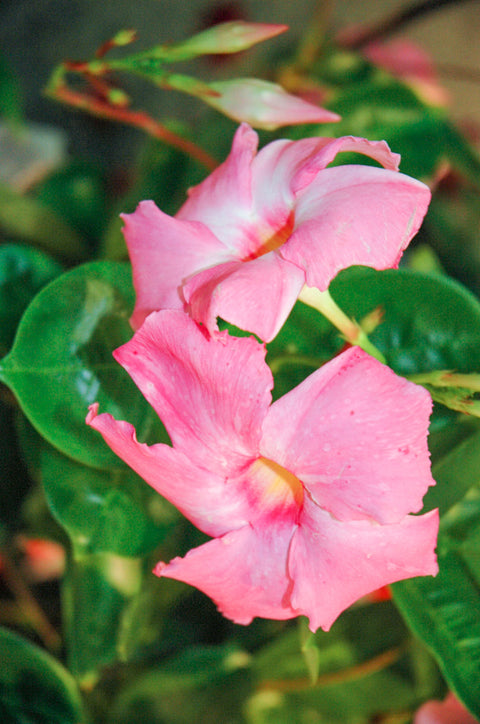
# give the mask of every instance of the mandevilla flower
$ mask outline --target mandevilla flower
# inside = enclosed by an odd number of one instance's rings
[[[236,121],[246,121],[257,128],[269,130],[274,130],[281,126],[305,123],[327,123],[339,121],[341,117],[330,111],[294,95],[289,94],[278,84],[254,78],[240,78],[227,81],[220,81],[209,83],[209,87],[219,95],[202,95],[203,101]]]
[[[212,332],[216,329],[217,316],[268,341],[274,338],[286,319],[304,284],[325,291],[338,271],[354,264],[361,264],[380,269],[396,267],[403,251],[418,229],[428,206],[430,193],[425,185],[398,172],[399,156],[392,153],[385,142],[372,142],[354,137],[302,139],[298,141],[276,140],[257,152],[258,135],[245,123],[236,132],[231,152],[225,162],[190,192],[189,197],[175,217],[166,216],[151,200],[142,202],[133,214],[123,216],[125,223],[124,232],[131,258],[137,299],[131,322],[136,329],[151,311],[163,309],[186,309]],[[326,168],[340,151],[353,151],[373,158],[385,167],[349,165]]]
[[[351,348],[322,367],[292,391],[271,404],[272,375],[265,361],[265,347],[253,338],[234,338],[223,332],[211,337],[184,312],[167,310],[151,314],[132,339],[114,353],[164,422],[174,447],[163,444],[148,446],[137,441],[133,426],[106,413],[98,415],[98,404],[92,405],[86,421],[101,433],[109,446],[156,490],[174,504],[194,524],[213,539],[168,563],[158,563],[155,573],[194,585],[212,598],[223,614],[238,623],[247,624],[256,616],[280,620],[307,615],[312,630],[329,628],[338,615],[359,597],[383,585],[413,576],[437,573],[435,546],[438,523],[437,510],[416,517],[408,514],[421,510],[423,494],[432,483],[426,439],[431,402],[427,391],[400,377],[358,348]]]
[[[415,716],[412,724],[476,724],[479,720],[473,717],[451,691],[442,702],[434,700],[427,702],[420,707]]]

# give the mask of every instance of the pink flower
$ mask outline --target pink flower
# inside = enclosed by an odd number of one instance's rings
[[[227,54],[236,53],[249,48],[258,43],[276,36],[288,30],[288,25],[255,23],[238,20],[234,20],[227,22],[219,23],[167,49],[169,59],[187,60],[201,55],[216,54]]]
[[[237,79],[209,83],[209,87],[215,94],[205,94],[201,96],[203,101],[236,121],[246,121],[255,127],[273,131],[281,126],[308,123],[329,123],[339,121],[341,116],[292,94],[288,93],[278,84],[254,78],[239,78]]]
[[[86,421],[101,433],[109,446],[156,490],[174,504],[194,524],[213,539],[170,563],[158,563],[155,573],[194,585],[213,599],[223,614],[238,623],[247,624],[256,616],[278,620],[307,615],[312,630],[329,628],[338,615],[359,597],[384,585],[407,577],[437,573],[435,546],[438,523],[437,510],[417,517],[408,514],[422,509],[422,498],[432,481],[426,439],[431,402],[427,391],[401,378],[358,348],[351,348],[315,372],[296,388],[271,405],[272,375],[264,360],[266,349],[253,338],[232,338],[225,332],[211,337],[187,315],[179,311],[163,311],[150,315],[133,339],[115,352],[115,358],[123,365],[164,422],[174,447],[159,443],[150,447],[137,441],[133,426],[108,414],[97,414],[98,405],[92,405]]]
[[[297,141],[281,140],[272,142],[257,153],[257,134],[245,123],[236,132],[231,153],[223,164],[190,192],[189,198],[174,218],[166,215],[150,201],[141,202],[133,214],[123,216],[125,223],[124,231],[132,262],[137,300],[131,322],[136,329],[151,311],[163,309],[188,309],[195,319],[212,331],[216,329],[217,316],[268,341],[274,338],[286,319],[304,284],[324,291],[338,271],[356,263],[382,269],[396,266],[403,251],[420,226],[430,200],[430,192],[424,184],[397,172],[399,157],[391,152],[385,142],[371,142],[350,136],[338,139],[310,138]],[[353,151],[369,156],[386,168],[355,165],[326,168],[340,151]]]
[[[414,719],[414,724],[475,724],[478,720],[469,713],[462,703],[458,701],[454,694],[450,692],[443,702],[433,700],[425,703],[417,712]]]
[[[434,65],[430,57],[421,47],[407,39],[398,38],[388,43],[372,42],[365,46],[362,51],[367,59],[398,77],[411,86],[426,103],[437,106],[446,106],[449,102],[448,92],[439,84]]]

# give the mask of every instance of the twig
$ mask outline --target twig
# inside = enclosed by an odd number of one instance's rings
[[[353,40],[345,41],[344,45],[354,49],[359,49],[371,42],[381,39],[392,34],[404,26],[421,17],[443,8],[449,5],[456,5],[466,1],[464,0],[423,0],[421,2],[414,4],[395,13],[389,18],[380,22],[375,26],[367,28],[355,36]]]
[[[195,143],[178,135],[171,131],[144,112],[130,110],[129,108],[110,104],[101,97],[97,97],[73,90],[63,83],[58,83],[46,88],[46,95],[76,108],[87,111],[98,117],[126,124],[140,129],[152,136],[180,150],[195,159],[210,171],[214,170],[218,165],[218,161]]]
[[[19,607],[47,648],[57,654],[61,647],[61,638],[59,634],[50,622],[28,587],[13,561],[13,560],[5,546],[1,547],[1,555],[3,566],[3,575],[8,586],[15,598]]]

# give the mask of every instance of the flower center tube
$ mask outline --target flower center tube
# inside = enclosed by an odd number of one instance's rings
[[[258,247],[245,258],[244,261],[249,261],[262,256],[281,247],[290,237],[294,227],[294,212],[291,211],[284,225],[265,238],[260,240]]]
[[[257,484],[262,506],[273,509],[288,508],[290,507],[299,508],[303,505],[304,491],[302,482],[292,473],[277,463],[267,458],[260,457],[253,463],[252,468],[253,476]]]

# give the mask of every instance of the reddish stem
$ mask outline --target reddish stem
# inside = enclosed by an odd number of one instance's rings
[[[72,90],[62,83],[57,85],[53,88],[48,89],[47,93],[58,100],[72,106],[89,112],[98,117],[123,123],[139,128],[154,137],[180,150],[195,159],[210,171],[214,170],[218,166],[218,162],[203,149],[195,143],[180,136],[171,131],[144,112],[131,110],[125,107],[113,106],[103,99]]]

